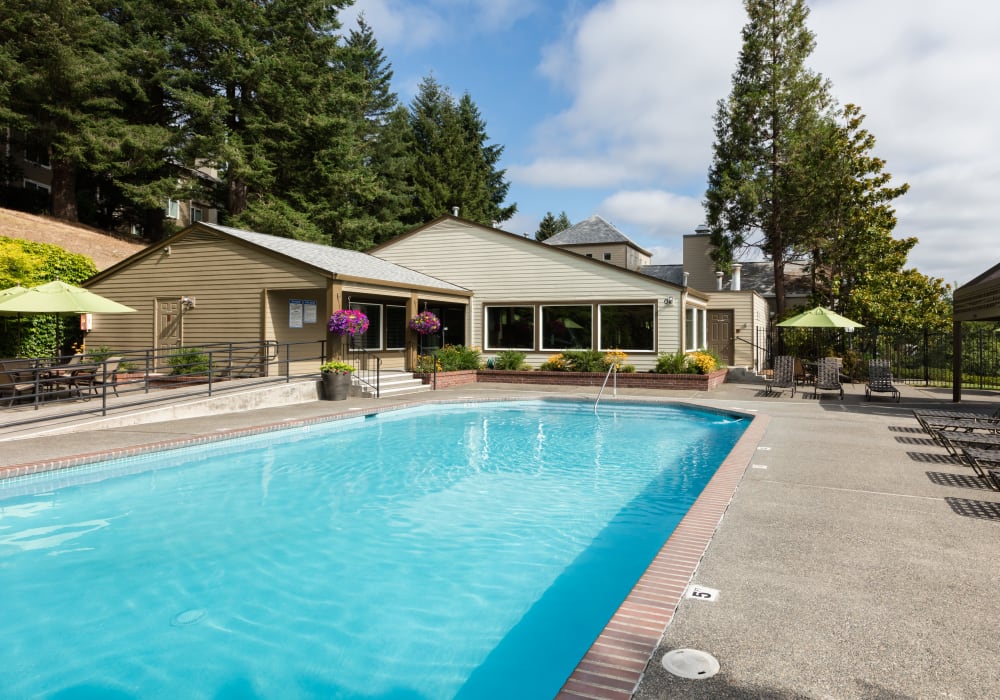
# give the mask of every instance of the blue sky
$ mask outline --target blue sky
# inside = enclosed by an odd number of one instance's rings
[[[682,238],[704,220],[702,203],[713,138],[712,123],[716,102],[728,96],[747,17],[739,0],[359,0],[341,16],[347,30],[362,11],[394,70],[394,91],[408,105],[421,79],[430,74],[456,96],[468,92],[483,114],[491,143],[505,146],[502,162],[511,185],[508,201],[518,203],[518,215],[500,226],[506,231],[533,234],[545,213],[565,211],[573,223],[598,213],[654,255],[655,263],[680,263]],[[911,191],[896,202],[898,237],[915,236],[921,241],[911,254],[908,266],[961,285],[1000,261],[1000,130],[996,126],[1000,108],[1000,6],[978,0],[811,0],[808,25],[817,37],[811,67],[832,82],[832,93],[841,104],[857,103],[866,115],[865,125],[878,140],[873,153],[885,159],[896,183],[909,182]]]

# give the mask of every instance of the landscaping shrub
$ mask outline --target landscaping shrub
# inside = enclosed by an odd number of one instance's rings
[[[576,350],[572,351],[564,351],[562,354],[567,366],[568,371],[579,372],[605,372],[609,368],[610,364],[606,359],[604,353],[596,350]]]
[[[690,367],[688,356],[682,352],[666,354],[658,356],[654,372],[665,374],[679,374],[692,373],[696,371]]]
[[[499,352],[492,364],[492,369],[503,370],[521,370],[525,368],[526,353],[518,351],[508,350]]]
[[[539,368],[542,371],[567,371],[568,369],[565,358],[562,353],[558,353],[550,356]]]
[[[702,349],[691,353],[691,364],[695,367],[698,374],[708,374],[713,371],[720,369],[723,365],[722,361],[718,354],[708,349]]]
[[[453,371],[478,369],[481,364],[481,358],[478,348],[470,348],[463,345],[446,345],[436,353],[438,367],[438,371]]]
[[[201,348],[183,348],[169,355],[167,362],[171,368],[171,375],[184,375],[207,374],[209,370],[209,357]]]

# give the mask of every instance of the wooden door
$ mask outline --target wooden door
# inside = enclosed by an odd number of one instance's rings
[[[157,312],[155,316],[156,322],[155,336],[157,348],[172,348],[181,347],[183,340],[183,334],[181,306],[179,298],[158,298],[156,302]]]
[[[735,346],[734,331],[734,310],[709,310],[707,319],[708,329],[708,338],[707,342],[708,348],[717,354],[727,366],[734,365]]]

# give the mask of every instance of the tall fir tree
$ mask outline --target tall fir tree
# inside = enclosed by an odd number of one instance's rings
[[[0,3],[0,41],[9,73],[5,73],[3,93],[6,98],[2,110],[6,126],[24,136],[29,147],[47,159],[51,169],[51,209],[53,216],[70,221],[78,220],[77,180],[82,172],[122,172],[127,165],[130,146],[134,155],[148,148],[150,135],[156,141],[158,135],[145,133],[127,120],[123,106],[133,100],[142,101],[141,87],[128,72],[128,63],[123,59],[127,43],[118,26],[107,17],[107,7],[99,0],[25,0],[15,3]]]
[[[571,224],[565,211],[562,211],[559,217],[555,217],[549,210],[540,222],[534,238],[538,241],[544,241],[563,230],[570,228]]]
[[[413,160],[411,172],[414,200],[408,223],[421,223],[450,212],[456,206],[463,218],[489,226],[509,219],[516,211],[516,204],[502,206],[509,188],[504,171],[495,168],[503,151],[502,146],[488,144],[485,123],[468,93],[458,102],[430,75],[422,81],[410,108],[410,121]]]
[[[808,182],[795,177],[810,171],[798,165],[829,107],[828,85],[805,65],[815,45],[813,34],[805,27],[809,12],[803,0],[744,0],[749,19],[742,32],[743,44],[729,99],[719,102],[715,120],[715,142],[705,206],[716,262],[725,269],[746,247],[758,247],[772,262],[778,315],[785,311],[784,272],[786,261],[807,248],[811,190]]]

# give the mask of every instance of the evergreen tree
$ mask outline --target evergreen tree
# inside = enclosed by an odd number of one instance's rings
[[[489,226],[509,219],[516,210],[516,205],[502,206],[510,184],[504,180],[505,171],[495,169],[504,148],[497,145],[488,145],[485,124],[476,106],[466,93],[458,104],[448,91],[431,76],[422,81],[410,109],[410,127],[412,134],[413,161],[410,175],[413,186],[414,204],[407,223],[422,223],[447,213],[457,205],[463,218]]]
[[[553,215],[551,211],[548,211],[539,224],[538,229],[535,234],[536,241],[544,241],[563,230],[570,228],[571,224],[564,210],[558,218]]]
[[[51,205],[54,216],[71,221],[78,220],[77,179],[81,172],[113,173],[127,167],[130,155],[145,158],[151,138],[155,144],[161,135],[158,131],[148,132],[129,123],[122,106],[133,100],[143,100],[141,87],[128,73],[128,65],[123,56],[128,43],[99,0],[25,0],[0,4],[0,46],[5,47],[0,57],[6,69],[2,92],[4,125],[24,135],[29,146],[39,153],[46,153],[52,172]]]
[[[784,272],[785,262],[808,248],[808,220],[813,204],[810,183],[800,177],[813,174],[800,163],[828,108],[827,84],[804,64],[814,48],[814,35],[804,25],[809,13],[803,0],[744,0],[749,19],[742,32],[743,45],[729,98],[719,103],[715,120],[715,141],[705,205],[716,262],[725,269],[744,248],[759,247],[772,262],[778,315],[785,311]]]

